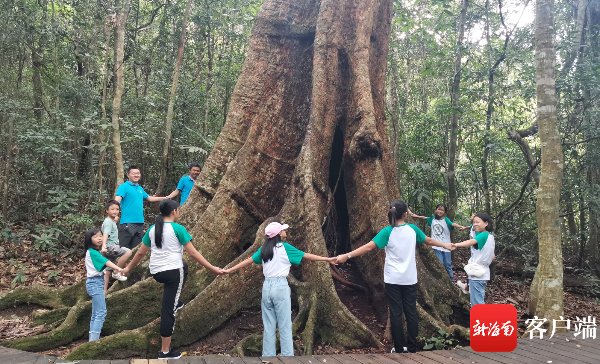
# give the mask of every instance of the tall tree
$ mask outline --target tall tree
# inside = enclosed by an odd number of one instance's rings
[[[536,0],[535,32],[537,119],[542,155],[540,185],[537,192],[536,215],[538,226],[538,240],[539,262],[530,288],[529,309],[530,314],[550,320],[559,318],[563,313],[563,263],[561,237],[560,201],[564,164],[561,140],[557,119],[557,102],[555,76],[556,56],[554,34],[554,0]]]
[[[110,52],[110,30],[112,27],[112,22],[115,20],[109,15],[107,14],[103,16],[102,32],[103,36],[103,50],[102,63],[100,71],[101,79],[101,88],[100,111],[101,121],[103,125],[108,122],[106,106],[108,95],[109,70]],[[104,189],[104,167],[107,150],[109,144],[108,137],[111,135],[106,135],[105,130],[102,126],[99,132],[97,141],[100,147],[100,151],[98,159],[97,177],[98,181],[98,190],[101,194]]]
[[[161,194],[166,182],[167,171],[172,135],[174,112],[174,105],[177,93],[181,65],[183,60],[183,56],[186,39],[186,33],[189,17],[193,2],[192,0],[188,0],[186,4],[182,21],[177,54],[172,78],[168,106],[164,128],[165,132],[165,138],[163,148],[161,163],[160,176],[156,193]]]
[[[115,167],[116,184],[118,185],[124,181],[124,161],[121,146],[120,116],[121,112],[122,97],[124,90],[124,59],[125,37],[126,26],[129,10],[130,0],[116,0],[116,11],[114,45],[114,64],[113,71],[115,80],[112,107],[112,126],[113,132],[112,137]]]
[[[256,20],[246,60],[233,95],[226,123],[182,212],[182,223],[190,227],[194,243],[211,262],[220,266],[238,263],[257,250],[264,238],[264,225],[274,219],[291,223],[290,234],[298,248],[319,255],[336,254],[366,243],[386,224],[386,211],[390,200],[398,197],[395,170],[384,119],[384,85],[391,14],[391,0],[266,0]],[[317,340],[345,348],[380,345],[376,335],[354,316],[340,300],[333,284],[330,268],[323,264],[306,264],[290,278],[300,309],[293,322],[304,353],[311,353]],[[149,279],[141,280],[141,267],[127,282],[132,285],[108,295],[106,304],[111,307],[103,330],[108,336],[99,341],[83,344],[70,354],[69,358],[97,357],[148,356],[156,353],[159,332],[157,324],[160,285]],[[183,294],[188,303],[180,312],[173,339],[176,346],[189,344],[206,335],[245,308],[256,305],[260,297],[261,270],[248,269],[240,274],[216,278],[196,265],[190,265],[189,279]],[[449,322],[466,325],[468,321],[468,304],[449,280],[429,249],[419,249],[417,265],[420,273],[419,307],[422,335],[428,335],[441,329],[466,334],[465,330]],[[1,343],[10,346],[37,350],[70,342],[85,333],[90,303],[83,300],[72,307],[64,323],[49,333]],[[374,305],[381,307],[383,254],[379,252],[356,261],[357,268],[368,287]],[[328,246],[323,231],[329,228],[337,230],[349,239]],[[0,307],[18,301],[19,290],[0,298]],[[238,350],[244,352],[257,339],[255,335],[241,341]],[[28,302],[42,302],[39,295],[26,295]],[[249,250],[240,249],[240,242],[254,241]],[[333,210],[344,219],[331,219]]]
[[[584,162],[587,170],[587,194],[589,206],[585,209],[588,213],[589,236],[587,240],[587,246],[586,253],[589,266],[600,276],[600,216],[598,212],[600,208],[600,136],[597,115],[600,109],[599,92],[600,78],[596,67],[600,62],[600,0],[590,0],[587,9],[587,37],[589,46],[585,53],[585,65],[581,73],[583,80],[585,102],[591,104],[584,116],[584,137],[587,142]],[[581,206],[582,216],[585,206]]]
[[[461,115],[460,94],[460,88],[462,68],[462,62],[464,47],[464,37],[469,0],[462,0],[457,26],[457,36],[454,60],[454,72],[450,91],[451,103],[451,115],[448,147],[448,164],[447,173],[449,206],[450,214],[453,216],[458,204],[458,197],[456,181],[456,166],[458,158],[458,144],[459,120]]]
[[[485,211],[491,215],[491,194],[489,180],[488,163],[491,146],[490,136],[491,132],[492,120],[496,99],[496,91],[495,76],[498,69],[502,63],[506,58],[507,50],[512,31],[508,29],[504,21],[504,17],[502,11],[502,0],[498,0],[498,9],[501,22],[505,34],[505,38],[501,49],[498,56],[494,60],[494,49],[491,37],[491,23],[490,19],[491,13],[490,4],[489,0],[486,0],[485,4],[486,16],[486,30],[485,28],[488,68],[488,86],[486,116],[485,129],[483,140],[483,155],[481,163],[482,179],[482,183],[484,198]]]

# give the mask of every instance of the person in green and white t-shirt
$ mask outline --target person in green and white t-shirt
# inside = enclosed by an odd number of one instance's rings
[[[470,247],[471,255],[467,265],[474,265],[476,269],[472,269],[471,273],[467,272],[469,276],[468,290],[470,295],[470,301],[471,305],[481,304],[485,303],[485,292],[487,284],[490,278],[490,265],[495,257],[495,240],[493,232],[492,218],[486,213],[476,213],[472,220],[473,224],[474,237],[459,243],[453,244],[456,247]],[[460,284],[459,287],[464,288]]]
[[[96,228],[87,231],[84,235],[84,247],[86,251],[85,259],[86,273],[86,290],[92,301],[92,312],[90,322],[89,337],[89,341],[99,340],[102,327],[105,320],[107,311],[106,307],[104,285],[104,274],[103,270],[108,266],[118,272],[121,272],[121,268],[111,262],[99,252],[102,245],[103,237],[102,232]]]
[[[451,233],[454,227],[463,229],[463,226],[453,222],[448,218],[447,213],[448,209],[446,205],[442,204],[438,204],[433,214],[428,217],[415,214],[409,210],[409,215],[412,217],[426,220],[427,225],[431,227],[431,237],[436,240],[447,243],[451,243]],[[436,255],[444,267],[450,279],[454,282],[454,274],[452,266],[452,256],[450,250],[440,247],[434,246],[433,248]]]
[[[391,328],[394,345],[392,352],[415,352],[417,348],[418,324],[418,316],[416,307],[417,287],[416,244],[424,244],[441,247],[451,250],[455,248],[449,243],[445,243],[428,237],[415,225],[406,223],[408,212],[408,205],[402,201],[393,201],[390,205],[388,216],[389,225],[385,227],[369,242],[354,250],[349,253],[340,255],[336,259],[336,263],[341,264],[354,257],[360,256],[377,248],[385,249],[384,280],[386,292],[389,301]],[[408,338],[405,338],[403,323],[404,319],[403,314],[406,318]]]
[[[161,349],[158,353],[158,359],[178,359],[182,354],[171,347],[171,341],[175,326],[175,313],[184,306],[179,299],[187,274],[187,266],[183,261],[183,252],[185,251],[201,265],[216,274],[224,274],[223,269],[214,266],[201,255],[191,243],[192,237],[183,226],[175,222],[179,216],[179,203],[170,199],[162,201],[159,205],[160,215],[156,216],[155,223],[146,232],[142,239],[142,243],[134,257],[122,272],[127,275],[133,268],[137,266],[143,257],[150,251],[149,270],[155,280],[164,286],[160,322]]]
[[[294,356],[291,313],[291,292],[287,279],[291,265],[300,265],[303,259],[318,261],[327,261],[332,262],[336,259],[306,253],[285,242],[287,235],[286,230],[290,225],[272,222],[265,227],[265,239],[262,246],[250,257],[230,268],[225,269],[225,273],[230,273],[254,263],[262,266],[265,278],[262,289],[261,309],[264,329],[263,334],[263,342],[262,357],[274,357],[276,353],[276,328],[279,328],[281,353],[282,356]]]

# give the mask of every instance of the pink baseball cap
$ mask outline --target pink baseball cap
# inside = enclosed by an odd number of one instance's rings
[[[279,234],[281,231],[285,230],[290,227],[289,226],[288,224],[281,224],[278,222],[271,222],[266,226],[265,231],[265,235],[270,238],[272,238]]]

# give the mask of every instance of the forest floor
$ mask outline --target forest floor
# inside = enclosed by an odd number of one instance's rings
[[[17,285],[27,285],[38,284],[56,287],[71,285],[86,277],[83,259],[59,254],[41,253],[33,248],[30,243],[24,242],[19,244],[7,243],[0,244],[0,295]],[[229,321],[220,329],[197,342],[181,349],[189,355],[228,354],[241,339],[250,334],[262,331],[262,325],[259,306],[255,309],[244,311]],[[488,285],[486,296],[486,303],[512,303],[518,310],[520,321],[524,321],[531,280],[497,275]],[[340,297],[350,310],[355,315],[373,331],[384,343],[385,352],[392,345],[384,339],[385,321],[378,318],[363,294],[352,289],[336,283]],[[20,307],[15,309],[0,312],[0,340],[10,338],[32,335],[43,332],[44,328],[40,326],[32,326],[30,315],[38,307]],[[565,318],[585,317],[589,316],[600,318],[600,301],[596,298],[590,297],[579,293],[565,292],[564,298]],[[331,354],[357,352],[366,353],[382,352],[382,349],[370,348],[343,351],[326,345],[317,345],[314,354]],[[63,357],[84,340],[43,353]],[[353,280],[353,273],[349,265],[339,267],[348,280]],[[466,258],[461,254],[455,260],[455,267],[463,266],[460,262]],[[457,273],[459,279],[466,281],[466,274],[461,269]]]

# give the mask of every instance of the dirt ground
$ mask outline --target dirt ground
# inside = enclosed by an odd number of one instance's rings
[[[39,284],[56,287],[69,285],[85,278],[85,269],[81,258],[39,253],[26,243],[16,245],[8,244],[0,245],[0,294],[9,290],[17,284],[24,285]],[[193,344],[179,349],[190,355],[221,354],[229,355],[234,346],[243,338],[253,333],[260,333],[262,329],[260,307],[245,311],[227,322],[222,328]],[[387,352],[392,345],[383,338],[385,327],[385,320],[378,319],[364,295],[352,289],[336,283],[340,297],[353,314],[357,317],[379,336],[385,346],[381,349],[374,347],[343,351],[323,344],[315,346],[315,354],[331,354],[357,352],[366,353]],[[488,284],[486,299],[486,303],[507,303],[515,305],[519,314],[519,322],[525,323],[530,281],[498,276]],[[0,312],[0,340],[36,334],[44,331],[44,327],[32,325],[30,315],[38,307],[21,307]],[[600,317],[600,302],[596,299],[580,294],[565,292],[565,318],[586,317]],[[85,341],[79,341],[67,346],[44,352],[43,353],[63,357],[73,348]],[[350,266],[346,265],[340,267],[344,276],[351,280],[353,276]],[[464,281],[467,275],[461,270],[457,270],[458,277]],[[455,267],[460,266],[461,256],[455,261]]]

